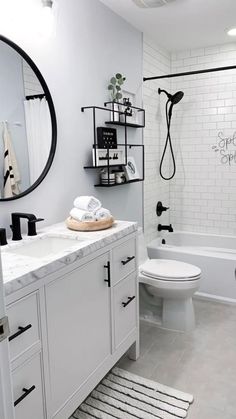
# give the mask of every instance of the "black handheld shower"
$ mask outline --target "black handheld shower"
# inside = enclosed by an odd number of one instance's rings
[[[159,88],[157,93],[161,94],[163,92],[167,95],[168,99],[166,105],[166,113],[167,131],[167,135],[165,144],[163,152],[161,159],[159,173],[160,171],[160,176],[165,180],[171,180],[175,175],[176,171],[176,167],[175,158],[173,150],[171,137],[170,130],[172,111],[174,105],[180,102],[184,95],[183,91],[179,91],[172,95],[165,90]],[[162,173],[162,167],[166,152],[168,144],[169,143],[173,164],[173,172],[171,176],[169,177],[165,177]]]

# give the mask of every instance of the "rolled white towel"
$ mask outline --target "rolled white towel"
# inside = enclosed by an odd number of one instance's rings
[[[111,217],[111,214],[109,210],[105,208],[101,207],[101,208],[94,212],[94,213],[96,220],[103,220]]]
[[[101,202],[96,198],[92,196],[78,196],[74,201],[74,207],[75,207],[82,210],[89,211],[93,212],[96,211],[102,207]]]
[[[70,216],[74,219],[78,221],[85,222],[91,221],[95,221],[96,219],[94,213],[92,212],[87,211],[76,208],[73,208],[70,212]]]

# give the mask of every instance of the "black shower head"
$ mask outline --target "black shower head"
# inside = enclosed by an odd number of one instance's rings
[[[172,104],[173,105],[178,103],[183,98],[184,94],[182,91],[179,91],[177,92],[173,95],[172,95],[166,91],[167,90],[161,89],[159,87],[158,92],[160,95],[163,91],[166,94],[169,100]]]
[[[184,94],[182,91],[179,91],[177,92],[173,95],[171,99],[172,103],[172,104],[176,104],[183,98]]]

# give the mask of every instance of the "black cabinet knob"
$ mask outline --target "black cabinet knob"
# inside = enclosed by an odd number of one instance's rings
[[[121,261],[122,265],[125,265],[134,259],[135,259],[135,256],[130,256],[132,257],[128,257],[126,258],[128,259],[124,260]]]
[[[111,276],[110,267],[110,263],[108,260],[107,265],[104,265],[104,268],[107,269],[107,279],[104,279],[104,281],[108,283],[108,286],[110,289],[111,285]]]
[[[128,306],[135,298],[135,296],[131,296],[133,297],[128,297],[128,301],[126,302],[122,302],[122,304],[124,308]]]
[[[19,336],[24,333],[31,328],[32,328],[32,325],[30,324],[24,327],[19,326],[18,329],[18,331],[9,337],[9,342],[13,340]]]

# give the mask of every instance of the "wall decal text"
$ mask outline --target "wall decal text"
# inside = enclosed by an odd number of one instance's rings
[[[233,164],[236,164],[236,132],[234,132],[232,136],[224,136],[223,132],[221,130],[218,134],[216,144],[211,147],[216,153],[219,153],[220,160],[221,164],[226,164],[230,166]]]

